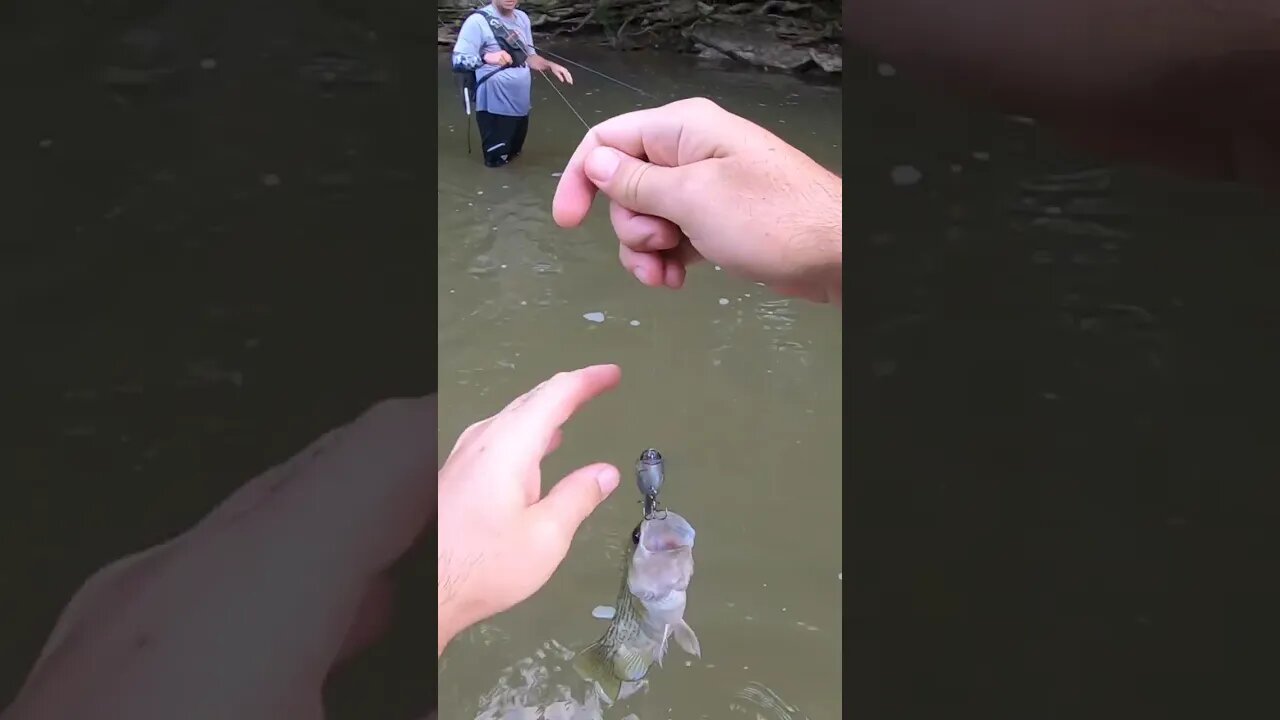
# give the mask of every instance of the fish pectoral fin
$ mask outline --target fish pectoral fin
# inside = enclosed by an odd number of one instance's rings
[[[682,618],[677,624],[672,627],[673,634],[677,644],[687,653],[697,657],[701,657],[700,644],[698,638],[690,626]]]
[[[654,659],[661,668],[662,662],[668,648],[668,641],[672,633],[672,629],[670,625],[665,625],[662,640],[655,649],[654,654]]]
[[[613,667],[613,662],[607,650],[599,641],[578,652],[573,659],[573,666],[576,672],[585,680],[596,685],[604,696],[607,703],[611,706],[621,691],[621,681],[615,674]]]
[[[645,677],[652,662],[652,653],[632,648],[624,644],[616,649],[613,656],[613,665],[614,675],[619,679],[632,682],[641,680]]]

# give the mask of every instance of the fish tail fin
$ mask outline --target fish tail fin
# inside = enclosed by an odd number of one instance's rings
[[[607,650],[598,640],[577,653],[573,660],[573,666],[575,670],[584,680],[597,685],[610,706],[616,699],[621,692],[621,681],[614,673],[612,660]]]

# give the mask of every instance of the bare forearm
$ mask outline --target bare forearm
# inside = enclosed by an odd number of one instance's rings
[[[832,245],[831,258],[828,268],[828,278],[826,284],[827,301],[838,307],[842,307],[843,264],[842,259],[842,227],[838,224],[832,234]]]
[[[456,584],[460,581],[447,557],[440,557],[438,564],[438,589],[437,622],[438,656],[442,655],[447,646],[469,623],[462,618],[462,608],[459,604],[456,594]]]
[[[536,71],[550,71],[554,64],[539,55],[529,55],[527,59],[527,64],[530,69]]]
[[[842,259],[842,179],[824,168],[816,167],[816,178],[812,191],[807,194],[806,211],[799,246],[803,252],[811,253],[816,258],[814,284],[818,301],[841,306],[843,274]]]
[[[441,617],[438,621],[438,657],[442,656],[444,650],[451,641],[454,635],[449,628],[449,624]]]

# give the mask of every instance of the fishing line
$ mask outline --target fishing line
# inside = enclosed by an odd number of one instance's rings
[[[670,341],[664,346],[660,346],[659,339],[661,335],[658,326],[658,312],[654,311],[651,316],[652,330],[650,334],[650,345],[655,355],[663,356],[663,362],[654,362],[651,367],[651,374],[654,391],[657,392],[661,378],[662,371],[675,366],[672,363]],[[667,352],[659,353],[660,347]]]
[[[563,100],[566,105],[580,121],[589,132],[591,127],[572,105],[565,95],[558,89],[553,81],[547,76],[545,71],[538,71],[548,82],[559,97]]]
[[[568,64],[587,71],[627,89],[654,100],[659,100],[656,96],[643,90],[604,73],[543,48],[539,48],[537,53],[555,58]],[[673,361],[673,346],[668,336],[666,344],[659,341],[658,314],[654,313],[650,318],[652,325],[649,342],[655,356],[661,355],[665,357],[668,368]],[[544,71],[539,71],[552,88],[588,131],[592,128]],[[653,363],[651,370],[655,389],[660,384],[663,363]]]
[[[645,96],[658,100],[656,96],[596,70],[547,50],[540,48],[538,50],[539,54],[545,54],[580,68],[586,70],[626,88]]]
[[[545,49],[540,48],[538,52],[590,72],[616,84],[649,98],[657,100],[656,96],[597,70]],[[658,316],[655,312],[650,318],[651,325],[650,340],[650,345],[655,355],[666,355],[667,367],[673,362],[672,353],[673,348],[669,337],[665,344],[659,342],[660,334],[658,326]],[[543,76],[588,131],[592,128],[573,106],[567,98],[544,72],[540,71]],[[662,363],[653,363],[651,369],[654,388],[658,387],[661,377]]]

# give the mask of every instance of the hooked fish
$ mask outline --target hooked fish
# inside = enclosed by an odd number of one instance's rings
[[[655,449],[649,448],[642,453],[636,464],[636,482],[644,504],[644,514],[646,518],[652,516],[657,507],[657,497],[660,492],[665,479],[664,462],[660,453]]]
[[[684,620],[688,588],[694,569],[692,551],[696,533],[688,521],[674,512],[665,511],[659,515],[643,520],[633,533],[631,545],[624,554],[623,575],[612,622],[601,638],[575,655],[573,667],[585,680],[597,682],[610,704],[618,697],[623,681],[635,682],[644,678],[653,663],[661,664],[671,638],[687,653],[700,658],[700,644],[693,630]]]

